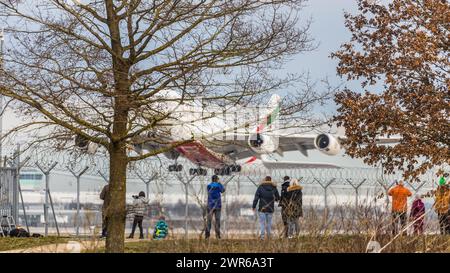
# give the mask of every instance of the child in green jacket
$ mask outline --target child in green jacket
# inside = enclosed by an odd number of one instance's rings
[[[159,221],[156,223],[153,235],[153,239],[158,240],[164,239],[167,237],[168,233],[168,225],[165,220],[165,218],[164,216],[160,216]]]

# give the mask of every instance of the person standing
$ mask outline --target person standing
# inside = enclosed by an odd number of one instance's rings
[[[270,239],[271,227],[272,222],[272,218],[274,211],[274,203],[280,200],[280,196],[276,186],[272,181],[271,177],[267,176],[263,182],[259,186],[255,194],[252,209],[253,207],[253,211],[256,211],[256,207],[259,202],[259,209],[258,207],[260,226],[260,236],[263,241],[267,233],[267,239]]]
[[[221,195],[225,192],[225,188],[219,181],[219,177],[216,175],[212,176],[212,181],[207,187],[208,196],[207,209],[207,223],[205,233],[205,237],[207,240],[210,236],[213,214],[215,219],[215,230],[216,238],[219,239],[221,238],[220,230],[221,212]]]
[[[298,237],[300,231],[299,228],[299,217],[303,217],[302,202],[302,188],[299,184],[298,179],[292,179],[290,185],[287,190],[286,197],[285,196],[286,202],[285,211],[288,223],[288,238]]]
[[[290,185],[290,178],[289,176],[285,176],[283,179],[284,181],[281,186],[281,196],[280,200],[279,205],[281,208],[281,214],[284,227],[283,228],[283,235],[286,239],[288,236],[288,222],[285,208],[286,206],[285,204],[287,201],[286,197],[288,188]]]
[[[413,194],[404,186],[403,181],[399,181],[396,186],[390,189],[388,193],[389,196],[392,196],[392,216],[393,220],[392,225],[393,229],[392,231],[394,235],[401,231],[406,226],[407,222],[407,198]],[[399,228],[400,225],[400,230]]]
[[[128,238],[130,239],[134,238],[134,234],[135,232],[136,226],[138,226],[140,231],[140,235],[139,239],[144,239],[143,230],[143,220],[146,208],[149,202],[149,200],[145,197],[145,193],[142,191],[140,192],[139,192],[138,196],[133,195],[133,205],[134,219],[131,233]]]
[[[100,199],[103,200],[102,209],[102,233],[100,238],[104,238],[106,237],[108,233],[107,232],[108,218],[109,219],[107,211],[110,203],[109,186],[109,184],[108,184],[104,186],[100,194]]]
[[[444,177],[441,177],[440,182],[439,180],[439,185],[434,194],[435,196],[435,202],[433,206],[435,210],[438,215],[439,224],[440,228],[441,235],[450,234],[450,222],[449,224],[450,217],[449,213],[450,201],[450,190],[448,185],[447,185]]]
[[[413,234],[418,235],[419,235],[423,234],[424,230],[424,224],[425,206],[422,200],[420,195],[417,194],[411,208],[410,216],[410,220],[414,221],[413,222],[413,230],[414,228]]]

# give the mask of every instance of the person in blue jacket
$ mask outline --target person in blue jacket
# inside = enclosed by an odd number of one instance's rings
[[[211,227],[213,215],[215,219],[215,230],[216,238],[219,239],[221,238],[220,233],[220,228],[221,208],[222,204],[221,203],[221,195],[225,192],[225,188],[219,181],[219,177],[216,175],[212,176],[212,181],[207,187],[208,194],[207,211],[207,223],[205,233],[205,237],[207,240],[210,236]]]

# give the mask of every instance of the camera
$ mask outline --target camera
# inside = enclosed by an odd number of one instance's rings
[[[137,195],[133,195],[131,196],[135,199],[138,199],[140,197]]]

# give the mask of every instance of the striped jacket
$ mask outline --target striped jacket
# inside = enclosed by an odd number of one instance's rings
[[[144,216],[145,212],[146,209],[149,202],[150,201],[146,198],[141,196],[136,199],[133,199],[133,212],[135,216]]]

